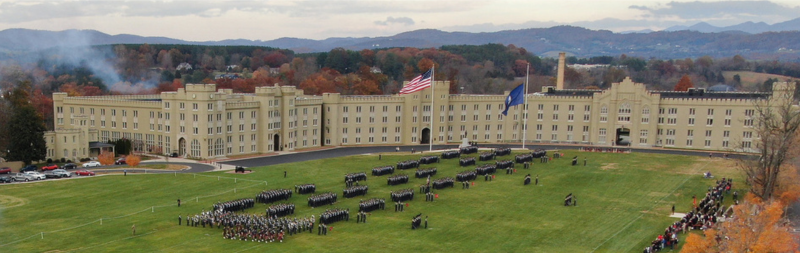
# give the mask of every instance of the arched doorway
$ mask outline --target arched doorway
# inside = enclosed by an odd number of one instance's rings
[[[278,134],[275,134],[273,137],[273,145],[274,151],[280,151],[281,149],[280,138]]]
[[[626,128],[618,128],[616,131],[616,137],[615,141],[616,145],[618,145],[627,146],[631,144],[630,139],[630,129]]]
[[[179,156],[185,156],[186,152],[186,142],[185,138],[180,137],[182,138],[179,139],[179,143],[178,152]]]
[[[430,129],[428,128],[423,128],[421,134],[421,139],[420,143],[423,144],[430,144],[430,135],[431,137]]]

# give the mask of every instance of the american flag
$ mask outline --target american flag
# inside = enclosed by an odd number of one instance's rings
[[[422,90],[431,86],[432,74],[432,69],[418,76],[406,84],[399,92],[399,94],[408,94],[416,92]]]

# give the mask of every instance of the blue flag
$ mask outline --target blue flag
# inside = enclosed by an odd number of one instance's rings
[[[505,101],[505,109],[502,113],[507,116],[507,112],[511,106],[519,105],[524,103],[524,84],[521,84],[512,90],[508,96]]]

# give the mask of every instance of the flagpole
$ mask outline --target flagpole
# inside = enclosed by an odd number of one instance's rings
[[[434,109],[435,91],[435,87],[434,70],[435,64],[431,69],[431,89],[432,87],[431,103],[430,114],[431,126],[429,138],[429,151],[432,151],[433,136],[434,130]]]
[[[527,130],[527,117],[528,105],[527,101],[528,97],[527,95],[528,93],[529,67],[529,63],[526,68],[526,77],[524,97],[523,122],[524,120],[523,129],[523,136],[522,147],[524,150],[525,146]]]

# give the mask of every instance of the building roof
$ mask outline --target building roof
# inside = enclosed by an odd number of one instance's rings
[[[99,142],[89,142],[89,148],[98,148],[109,147],[113,147],[116,145],[107,143]]]
[[[713,98],[718,99],[722,98],[735,99],[764,99],[768,98],[773,94],[765,92],[726,92],[708,91],[702,92],[694,91],[696,92],[682,91],[650,91],[653,93],[660,94],[662,98],[706,98],[711,99]]]
[[[730,91],[735,91],[737,90],[733,87],[728,85],[722,84],[717,84],[706,89],[709,91],[719,92]]]
[[[577,89],[565,89],[561,90],[551,89],[547,92],[537,93],[541,95],[552,96],[587,96],[591,97],[596,93],[602,92],[602,90]]]

